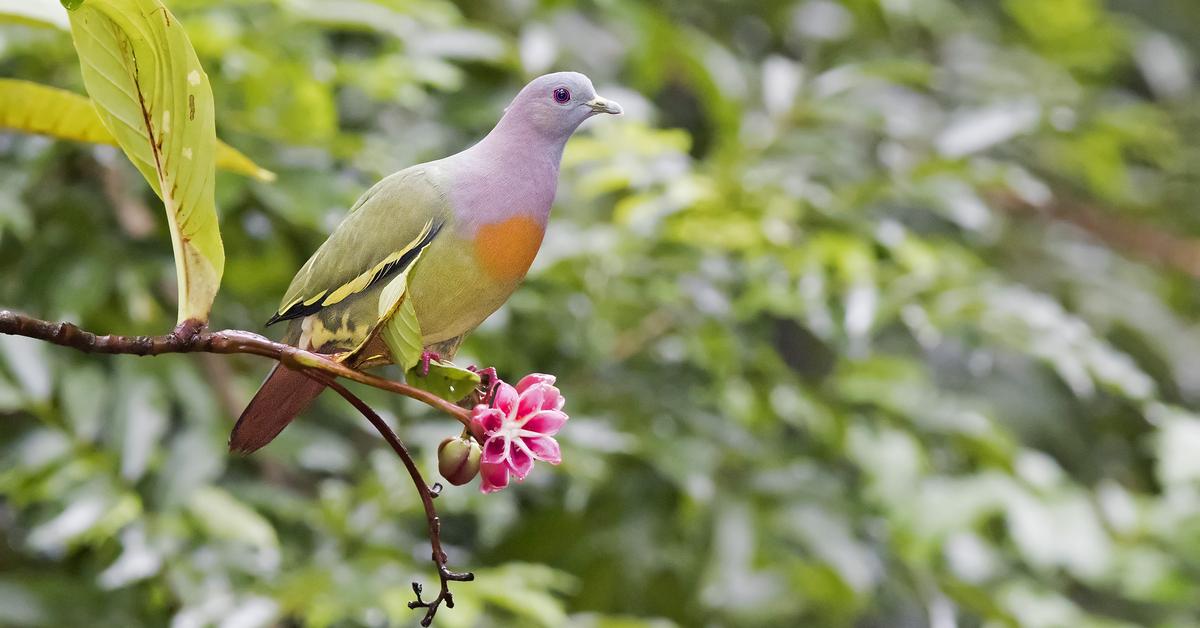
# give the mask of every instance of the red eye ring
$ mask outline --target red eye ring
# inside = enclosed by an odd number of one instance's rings
[[[563,104],[569,102],[571,98],[571,93],[566,87],[559,87],[554,89],[552,95],[556,103]]]

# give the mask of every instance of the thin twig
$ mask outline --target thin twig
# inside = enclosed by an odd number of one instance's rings
[[[430,392],[353,369],[330,357],[272,341],[260,335],[240,330],[207,331],[197,322],[187,321],[168,334],[157,336],[133,336],[99,335],[83,330],[71,323],[45,321],[0,308],[0,334],[25,336],[72,348],[86,353],[123,354],[146,356],[181,353],[249,354],[273,359],[295,370],[321,372],[412,398],[452,416],[465,426],[469,424],[469,411]]]
[[[453,572],[446,567],[447,557],[441,546],[440,531],[440,521],[433,502],[441,485],[427,486],[410,453],[388,424],[367,404],[339,383],[324,374],[314,374],[314,376],[340,395],[358,410],[376,429],[402,460],[421,498],[427,519],[428,531],[432,552],[432,559],[438,570],[440,581],[440,590],[437,596],[427,603],[421,599],[422,588],[418,582],[412,582],[416,600],[409,603],[409,608],[427,608],[426,614],[420,623],[426,627],[430,625],[439,607],[444,602],[449,609],[454,607],[453,596],[449,588],[449,581],[472,581],[475,575],[470,572]]]

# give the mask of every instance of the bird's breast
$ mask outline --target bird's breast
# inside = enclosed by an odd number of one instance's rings
[[[478,222],[468,233],[454,232],[437,239],[422,257],[414,273],[411,286],[418,316],[426,345],[454,338],[472,330],[504,303],[523,279],[539,250],[545,231],[545,223],[536,216],[510,215]]]
[[[504,303],[526,275],[542,243],[556,187],[557,162],[533,159],[514,160],[512,155],[491,153],[478,146],[462,153],[447,168],[442,186],[454,211],[450,223],[422,257],[413,277],[412,290],[425,344],[439,343],[471,331]],[[511,168],[515,160],[521,163],[521,168]]]
[[[500,282],[515,282],[523,278],[531,265],[541,245],[545,232],[545,224],[531,216],[516,215],[492,222],[480,225],[474,235],[472,251],[476,261],[481,269],[490,279]]]

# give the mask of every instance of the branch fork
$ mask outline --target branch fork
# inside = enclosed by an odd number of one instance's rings
[[[69,322],[50,322],[27,316],[11,310],[0,309],[0,333],[32,338],[90,353],[150,356],[175,353],[249,354],[269,358],[323,383],[340,395],[367,419],[402,460],[422,501],[426,517],[433,561],[438,571],[440,586],[437,596],[428,601],[422,600],[422,586],[416,582],[412,584],[416,599],[408,604],[411,609],[427,609],[420,625],[428,627],[442,604],[451,609],[454,605],[449,583],[472,581],[475,575],[470,572],[454,572],[447,567],[448,558],[442,548],[440,536],[440,521],[433,502],[441,490],[441,484],[427,485],[409,451],[391,428],[372,408],[337,380],[345,379],[415,399],[455,418],[466,427],[470,423],[468,410],[421,389],[352,369],[330,357],[272,341],[260,335],[241,330],[208,331],[202,322],[192,319],[186,320],[168,334],[157,336],[131,336],[99,335],[84,330]],[[469,399],[478,399],[478,392]]]

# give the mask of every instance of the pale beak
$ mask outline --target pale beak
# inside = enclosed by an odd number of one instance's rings
[[[619,115],[623,113],[622,107],[614,101],[606,99],[597,95],[586,103],[594,113],[606,113]]]

